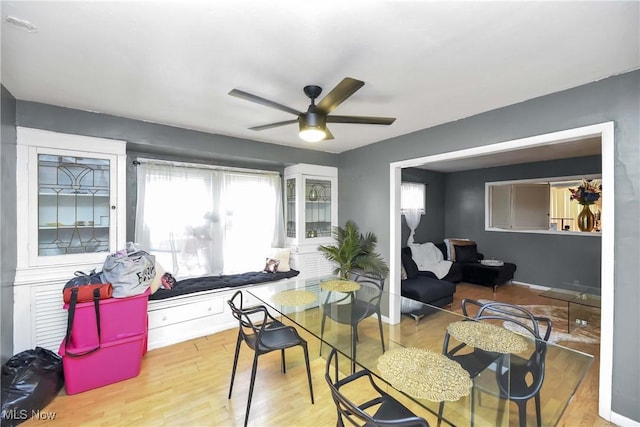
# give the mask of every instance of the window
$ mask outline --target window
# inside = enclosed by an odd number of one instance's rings
[[[277,173],[255,173],[213,169],[205,166],[144,162],[139,165],[137,171],[137,205],[135,239],[140,246],[154,255],[163,268],[178,278],[208,275],[229,274],[261,270],[264,265],[265,256],[271,246],[281,246],[284,238],[283,231],[281,180]]]
[[[409,210],[417,210],[420,214],[424,214],[426,210],[425,208],[426,200],[426,184],[421,183],[403,182],[401,184],[401,211],[404,213]]]
[[[599,179],[600,175],[590,175],[577,177],[562,177],[486,183],[486,230],[492,230],[533,231],[537,230],[549,232],[564,232],[571,231],[580,232],[576,223],[576,219],[582,207],[577,201],[571,200],[569,188],[575,188],[582,184],[582,179]],[[596,221],[595,232],[600,231],[601,200],[589,207],[595,215]]]

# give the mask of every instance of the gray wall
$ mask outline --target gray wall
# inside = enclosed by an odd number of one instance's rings
[[[616,413],[640,422],[640,408],[637,404],[637,398],[640,394],[640,367],[637,360],[640,349],[640,335],[637,328],[640,323],[640,287],[638,283],[638,270],[640,231],[640,142],[639,120],[640,114],[640,70],[625,74],[463,119],[343,153],[340,157],[339,188],[339,215],[341,222],[348,218],[355,220],[363,231],[375,231],[379,238],[379,251],[389,260],[389,163],[398,161],[495,143],[610,121],[615,121],[615,261],[615,280],[614,347],[612,389],[612,408]],[[536,242],[540,251],[547,246]],[[593,238],[582,237],[580,243]]]
[[[0,363],[4,364],[13,354],[13,282],[14,284],[17,258],[16,237],[17,218],[16,203],[16,141],[15,118],[16,100],[4,86],[0,86],[0,136],[1,140],[0,147],[0,241]]]
[[[289,147],[218,135],[108,115],[53,106],[44,104],[18,100],[16,111],[17,126],[29,127],[67,133],[123,140],[128,141],[127,150],[169,156],[177,156],[221,164],[236,164],[260,166],[265,165],[283,166],[298,163],[309,163],[333,166],[337,165],[337,155],[318,151]]]
[[[402,170],[402,181],[413,182],[417,182],[426,184],[426,197],[425,214],[421,216],[420,222],[415,232],[414,239],[415,243],[434,242],[442,241],[445,237],[444,235],[445,225],[445,174],[416,168],[407,168]],[[401,216],[401,246],[405,247],[410,233],[410,230],[406,223],[404,216]]]
[[[133,241],[134,233],[136,198],[136,174],[133,161],[139,157],[195,162],[207,164],[280,171],[286,166],[298,163],[307,163],[332,166],[337,166],[337,155],[313,150],[308,150],[229,137],[107,115],[18,100],[17,105],[17,125],[66,133],[122,140],[127,141],[127,241]]]
[[[530,284],[554,287],[564,287],[568,283],[575,283],[600,288],[601,244],[600,237],[586,236],[484,231],[485,225],[485,182],[578,175],[584,175],[601,173],[601,156],[590,156],[577,158],[539,162],[445,174],[446,198],[446,237],[468,237],[478,243],[478,250],[490,258],[500,259],[515,263],[517,268],[514,280]]]

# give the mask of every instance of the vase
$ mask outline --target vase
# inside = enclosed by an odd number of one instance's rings
[[[584,205],[577,217],[577,224],[580,231],[587,232],[591,232],[595,225],[595,216],[589,208],[589,205]]]

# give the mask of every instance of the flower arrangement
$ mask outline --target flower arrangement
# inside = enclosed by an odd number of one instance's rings
[[[601,196],[602,189],[602,185],[600,182],[593,180],[589,180],[583,179],[582,183],[583,184],[574,189],[569,187],[569,191],[571,192],[570,200],[576,200],[581,205],[589,205],[593,204],[599,200]]]

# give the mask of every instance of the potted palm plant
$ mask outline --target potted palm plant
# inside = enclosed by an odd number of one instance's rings
[[[377,237],[374,233],[370,232],[362,234],[354,221],[348,220],[343,228],[339,226],[333,228],[332,235],[336,243],[332,245],[322,245],[318,247],[318,250],[323,253],[324,257],[337,265],[333,272],[343,279],[348,279],[349,275],[352,270],[361,270],[368,273],[373,273],[385,279],[388,274],[388,266],[382,257],[375,250],[377,243]]]

